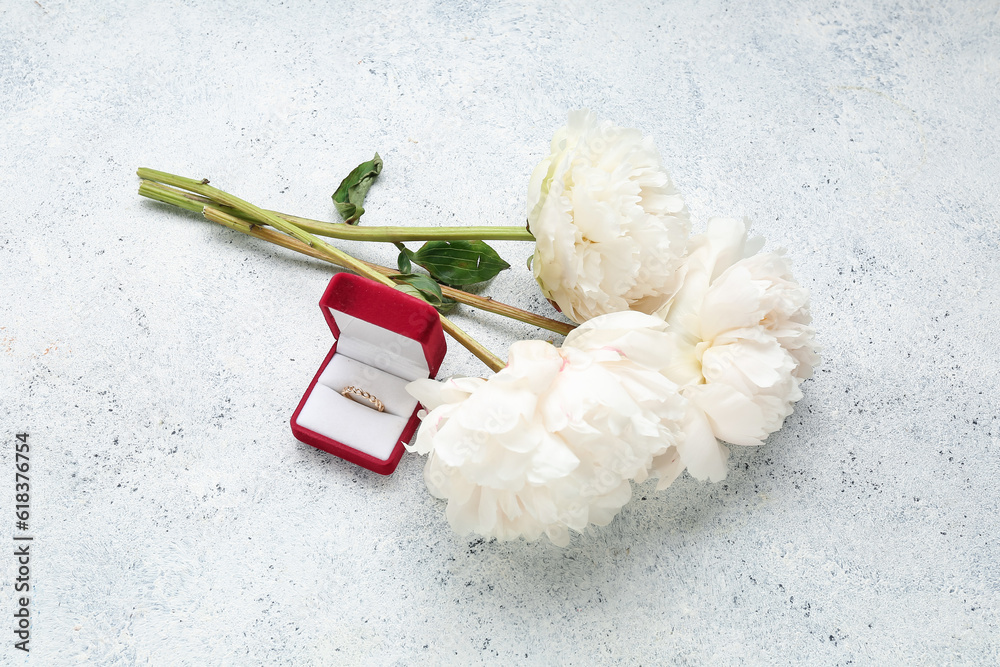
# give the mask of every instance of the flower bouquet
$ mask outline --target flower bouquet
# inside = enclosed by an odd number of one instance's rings
[[[550,154],[535,169],[528,186],[527,227],[377,227],[360,225],[364,198],[383,165],[378,155],[350,173],[332,198],[344,222],[320,222],[262,209],[201,181],[140,168],[140,195],[198,212],[219,224],[342,267],[431,304],[439,311],[442,329],[483,361],[493,374],[486,378],[417,379],[405,388],[427,410],[410,451],[428,456],[423,474],[430,493],[447,501],[446,515],[454,530],[503,540],[546,536],[557,545],[568,545],[571,532],[609,523],[631,497],[631,483],[655,477],[663,490],[685,470],[697,480],[719,481],[727,476],[728,444],[754,447],[779,428],[802,395],[800,386],[820,361],[810,322],[808,292],[794,281],[783,252],[762,253],[763,239],[749,237],[749,222],[730,218],[710,218],[701,233],[692,236],[689,212],[649,138],[579,110],[554,134]],[[571,323],[528,312],[464,290],[510,268],[485,241],[503,239],[535,243],[529,266],[544,295]],[[504,362],[451,322],[445,313],[460,304],[511,317],[566,336],[561,346],[541,340],[516,341]],[[394,243],[400,251],[396,268],[384,267],[357,259],[319,237]],[[410,241],[424,241],[417,251],[405,246]]]

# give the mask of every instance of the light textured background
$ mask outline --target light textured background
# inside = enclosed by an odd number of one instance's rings
[[[489,3],[384,0],[376,3],[92,2],[5,0],[0,9],[0,414],[2,514],[12,522],[12,435],[27,428],[33,445],[34,664],[372,664],[521,662],[531,664],[988,664],[998,660],[1000,427],[998,409],[1000,15],[998,2],[678,3]],[[809,287],[826,360],[783,430],[757,450],[736,449],[727,482],[709,486],[684,477],[664,494],[644,485],[614,523],[559,549],[545,542],[498,544],[454,535],[421,481],[422,459],[409,454],[389,479],[369,473],[293,441],[286,420],[332,341],[317,305],[330,270],[136,196],[138,165],[199,177],[271,207],[322,219],[334,215],[328,195],[350,168],[379,150],[387,167],[369,196],[368,224],[521,224],[528,176],[569,109],[583,106],[653,136],[701,228],[710,214],[749,215],[772,247],[788,247],[801,282]],[[546,313],[524,264],[527,244],[497,244],[513,267],[488,292]],[[495,350],[544,332],[467,312],[456,319]],[[480,374],[478,362],[454,345],[442,373]],[[11,614],[13,558],[0,558],[2,615]],[[1,634],[0,664],[22,664],[10,634]],[[389,248],[354,247],[364,258],[391,262]]]

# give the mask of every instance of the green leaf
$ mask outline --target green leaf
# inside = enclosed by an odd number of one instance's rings
[[[401,282],[395,286],[395,289],[416,297],[429,303],[441,314],[446,314],[453,310],[458,305],[457,301],[444,297],[438,283],[427,276],[409,273],[390,276],[392,278]]]
[[[346,224],[356,224],[364,211],[363,204],[365,197],[373,182],[382,170],[383,161],[376,152],[373,160],[362,163],[357,167],[342,181],[332,196],[335,206]]]
[[[408,284],[403,283],[395,285],[395,289],[402,292],[415,297],[422,300],[425,300],[422,293],[417,288],[412,286]]]
[[[388,276],[402,285],[397,285],[397,289],[418,297],[426,301],[436,307],[441,306],[445,300],[442,293],[440,285],[430,277],[422,274],[410,273],[392,275]],[[412,290],[416,290],[419,294],[414,294]]]
[[[489,245],[482,241],[457,240],[453,241],[429,241],[409,257],[413,262],[423,267],[438,281],[445,284],[455,286],[467,285],[482,282],[490,279],[510,266]]]
[[[397,266],[401,274],[408,274],[412,273],[412,266],[411,259],[414,253],[406,248],[402,243],[396,243],[395,245],[399,248],[400,252],[397,261]]]
[[[441,305],[435,307],[438,311],[440,313],[445,315],[454,310],[458,303],[458,302],[446,297]]]
[[[397,267],[401,273],[412,273],[412,264],[410,260],[406,251],[401,251],[398,257],[397,262]]]

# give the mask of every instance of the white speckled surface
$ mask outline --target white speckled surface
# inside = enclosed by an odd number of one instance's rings
[[[998,359],[1000,4],[991,2],[673,3],[668,6],[515,2],[400,2],[356,3],[100,2],[7,0],[0,9],[0,439],[27,428],[33,442],[33,664],[667,664],[991,664],[1000,650]],[[271,207],[322,219],[334,215],[328,194],[350,168],[379,150],[387,166],[369,196],[368,224],[520,224],[527,178],[568,109],[582,106],[653,135],[700,226],[709,214],[748,214],[773,246],[790,248],[800,280],[810,288],[826,361],[787,426],[759,450],[736,450],[729,480],[714,487],[683,478],[662,495],[643,485],[615,523],[559,549],[544,542],[499,544],[455,536],[421,481],[422,459],[407,454],[394,477],[382,478],[293,441],[287,419],[331,342],[317,303],[329,269],[136,196],[135,167],[148,166],[200,177]],[[514,267],[489,289],[528,308],[543,308],[524,263],[529,246],[497,244]],[[458,321],[496,351],[537,330],[466,313]],[[3,444],[0,513],[12,520],[12,446]],[[443,373],[480,373],[478,362],[453,345]],[[0,559],[2,613],[11,614],[13,558]],[[22,664],[10,634],[3,634],[0,664]],[[354,247],[363,257],[390,263],[388,248]]]

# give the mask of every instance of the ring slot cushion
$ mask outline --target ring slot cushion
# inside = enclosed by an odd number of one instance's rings
[[[298,440],[380,474],[389,474],[394,471],[419,422],[417,401],[404,390],[408,383],[419,378],[434,378],[447,350],[438,312],[424,301],[366,278],[341,272],[332,278],[319,304],[335,339],[334,343],[291,417],[292,433]],[[383,402],[386,411],[379,412],[364,401],[358,402],[340,394],[349,385],[365,390]]]

